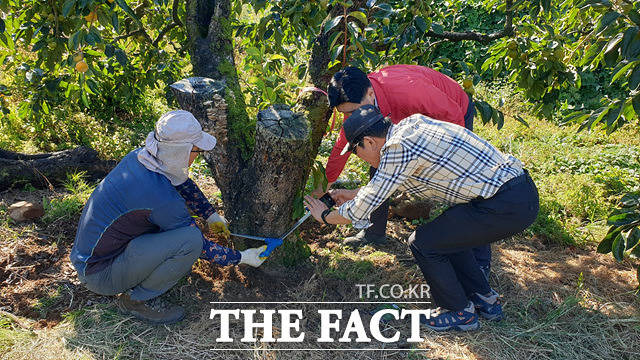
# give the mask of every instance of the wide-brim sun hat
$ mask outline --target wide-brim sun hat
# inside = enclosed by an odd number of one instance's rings
[[[212,150],[216,144],[216,138],[204,131],[199,123],[192,113],[184,110],[174,110],[163,114],[157,122],[155,128],[154,135],[159,142],[172,143],[189,143],[203,150],[208,151]]]

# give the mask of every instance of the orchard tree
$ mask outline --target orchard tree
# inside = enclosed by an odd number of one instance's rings
[[[293,0],[260,1],[232,0],[0,0],[0,43],[4,46],[0,53],[5,83],[0,86],[5,123],[28,130],[28,134],[49,134],[49,142],[58,136],[50,113],[69,106],[96,114],[116,114],[123,109],[135,110],[147,89],[162,86],[183,107],[193,111],[206,129],[212,131],[220,140],[219,146],[206,159],[221,191],[225,209],[235,231],[277,236],[292,222],[291,209],[297,217],[301,214],[300,196],[331,114],[324,96],[318,90],[302,91],[306,86],[325,89],[332,74],[345,65],[355,65],[370,71],[388,63],[409,63],[430,66],[460,81],[468,92],[474,94],[474,85],[483,80],[505,79],[521,92],[539,117],[581,123],[583,129],[605,126],[610,132],[627,123],[637,122],[640,111],[640,2],[627,0],[533,0],[509,1],[490,0],[441,2],[429,0],[323,0],[315,1]],[[595,107],[580,96],[583,76],[593,74],[610,74],[611,87],[605,87]],[[476,105],[482,121],[502,126],[506,118],[497,105],[476,97]],[[150,121],[124,121],[120,124],[143,134],[151,128]],[[322,169],[315,167],[313,181],[322,182]],[[564,93],[576,95],[568,100]]]

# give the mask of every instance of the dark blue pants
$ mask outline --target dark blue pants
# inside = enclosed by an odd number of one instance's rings
[[[409,239],[409,246],[431,290],[432,297],[437,305],[450,310],[459,311],[467,306],[469,295],[476,293],[485,294],[490,291],[489,284],[480,269],[472,250],[479,246],[483,246],[518,233],[533,223],[539,210],[539,201],[537,188],[526,171],[525,173],[505,183],[493,197],[486,199],[479,198],[470,202],[453,206],[429,223],[419,226]]]
[[[491,260],[491,244],[485,245],[473,248],[473,253],[476,260],[479,266],[485,268],[490,268]],[[464,118],[465,126],[468,130],[473,131],[473,123],[476,112],[474,103],[472,97],[468,94],[469,100],[467,111]]]
[[[370,220],[373,225],[366,230],[367,235],[380,236],[384,236],[386,233],[389,203],[389,198],[384,203],[377,208],[370,216]],[[486,268],[490,267],[491,259],[491,246],[488,244],[473,249],[473,253],[479,265]],[[464,119],[466,128],[473,132],[473,122],[476,112],[473,99],[469,95],[469,104]],[[376,169],[372,167],[369,168],[370,179],[375,173]]]

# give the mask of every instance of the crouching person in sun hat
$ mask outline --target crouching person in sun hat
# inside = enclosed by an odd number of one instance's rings
[[[101,295],[118,295],[117,304],[122,311],[154,323],[170,323],[180,321],[184,316],[184,309],[156,298],[167,291],[189,272],[193,264],[199,257],[223,266],[242,263],[257,267],[265,261],[258,256],[266,247],[250,249],[240,252],[206,240],[192,218],[189,211],[207,220],[212,229],[228,234],[227,223],[215,210],[195,183],[188,178],[188,169],[199,153],[213,149],[217,139],[203,131],[193,115],[186,111],[178,110],[163,114],[147,137],[145,147],[134,150],[124,157],[96,188],[87,202],[81,216],[76,237],[70,257],[80,280],[90,290]]]
[[[535,220],[539,209],[538,193],[534,183],[518,159],[503,153],[467,129],[415,113],[394,126],[372,105],[366,105],[357,109],[342,125],[348,142],[343,151],[350,151],[378,170],[367,185],[355,190],[332,190],[331,195],[340,206],[337,210],[330,210],[320,201],[310,196],[305,197],[305,203],[316,220],[329,224],[351,224],[360,229],[370,225],[369,215],[398,189],[453,205],[431,222],[418,227],[408,240],[410,248],[430,287],[433,300],[440,308],[429,318],[421,319],[425,326],[435,330],[473,330],[479,326],[477,313],[490,320],[502,319],[502,308],[496,292],[491,289],[473,255],[472,248],[491,243],[524,230]]]

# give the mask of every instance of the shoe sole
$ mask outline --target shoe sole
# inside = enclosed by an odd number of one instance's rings
[[[471,331],[476,330],[480,328],[480,324],[479,322],[475,322],[475,323],[464,325],[454,325],[446,327],[434,327],[430,325],[426,324],[423,324],[432,330],[440,332],[452,330],[461,331]]]
[[[481,316],[485,319],[491,321],[497,321],[495,322],[501,321],[504,317],[504,315],[502,313],[498,314],[492,314],[479,311],[478,311]]]
[[[141,316],[135,312],[127,309],[122,305],[120,301],[116,301],[117,307],[121,314],[135,317],[136,319],[140,320],[156,325],[167,325],[176,323],[181,321],[185,318],[186,314],[184,313],[178,318],[174,319],[164,320],[154,320]]]

